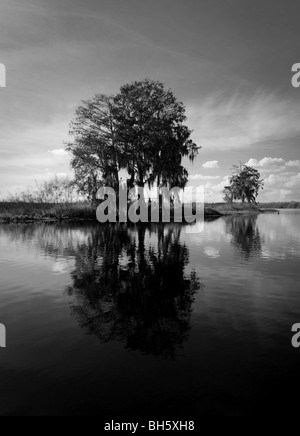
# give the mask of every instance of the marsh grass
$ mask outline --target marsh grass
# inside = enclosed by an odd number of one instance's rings
[[[0,202],[0,222],[3,223],[26,222],[43,221],[90,221],[96,221],[96,207],[92,207],[89,203],[60,203],[56,204],[42,203],[24,203]],[[225,203],[213,203],[205,205],[205,217],[207,218],[225,215],[252,214],[260,213],[260,206],[238,203],[229,204]]]
[[[95,219],[95,209],[90,204],[84,203],[76,203],[68,204],[64,203],[58,204],[36,203],[14,203],[0,202],[0,222],[4,223],[17,222],[24,222],[39,221],[43,220],[48,221],[73,220],[88,220]]]
[[[259,206],[251,204],[245,203],[211,203],[205,205],[205,208],[208,209],[212,210],[222,215],[247,214],[256,214],[260,212],[260,210]]]

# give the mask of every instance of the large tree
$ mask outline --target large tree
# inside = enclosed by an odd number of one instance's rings
[[[94,201],[98,190],[102,185],[107,185],[117,189],[119,182],[119,172],[122,167],[122,158],[123,154],[118,141],[117,129],[114,114],[114,109],[115,105],[113,96],[107,96],[102,94],[98,94],[91,100],[83,101],[76,111],[75,116],[70,125],[70,133],[72,140],[67,145],[67,150],[72,152],[72,159],[71,164],[75,172],[75,177],[80,191],[88,195],[89,198]]]
[[[191,139],[191,130],[185,125],[186,117],[184,105],[178,101],[171,90],[166,90],[163,83],[148,79],[123,86],[115,100],[117,106],[116,115],[119,138],[125,150],[126,160],[126,168],[131,178],[132,184],[142,187],[148,184],[151,188],[155,183],[159,186],[177,187],[184,188],[188,180],[188,173],[182,165],[182,158],[189,157],[192,161],[197,154],[199,149]]]
[[[260,189],[263,189],[264,183],[259,172],[254,168],[246,165],[234,166],[234,173],[230,180],[230,186],[226,186],[224,190],[225,198],[230,201],[237,200],[241,200],[244,204],[246,200],[250,203],[255,203]]]
[[[165,89],[163,83],[147,80],[124,85],[116,97],[98,94],[91,100],[84,101],[77,110],[70,127],[70,133],[73,138],[67,145],[67,149],[73,153],[72,163],[79,189],[87,194],[94,200],[99,187],[104,185],[112,187],[117,191],[119,183],[119,173],[122,168],[129,173],[128,189],[135,186],[144,187],[147,183],[150,188],[155,184],[159,187],[164,186],[185,188],[188,180],[188,172],[182,165],[183,157],[189,157],[192,161],[197,154],[199,149],[191,139],[191,131],[185,124],[186,118],[184,105],[177,100],[172,91]]]

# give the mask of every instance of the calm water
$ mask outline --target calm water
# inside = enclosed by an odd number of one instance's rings
[[[299,391],[300,351],[291,347],[291,326],[300,321],[300,212],[283,211],[280,215],[262,215],[255,217],[222,218],[205,224],[204,233],[190,234],[187,227],[169,226],[130,228],[74,224],[0,225],[0,322],[7,326],[7,349],[0,349],[0,415],[98,415],[103,418],[140,417],[172,419],[194,419],[202,415],[246,415],[290,411],[297,406],[293,399]]]

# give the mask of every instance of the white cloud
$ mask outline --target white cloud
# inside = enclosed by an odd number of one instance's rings
[[[195,141],[203,146],[204,149],[215,150],[236,150],[245,148],[252,144],[273,140],[284,140],[295,137],[300,134],[300,126],[299,122],[300,110],[298,103],[286,99],[284,100],[274,93],[269,94],[260,89],[251,96],[247,91],[236,91],[236,93],[229,96],[224,92],[216,92],[211,94],[198,103],[188,106],[188,118],[194,133]]]
[[[204,167],[202,168],[211,169],[219,168],[219,166],[218,161],[209,161],[207,162],[202,165]]]
[[[220,178],[220,176],[213,176],[198,174],[190,176],[189,175],[189,180],[216,180]]]
[[[285,160],[281,158],[277,158],[265,157],[259,161],[256,159],[251,159],[245,164],[251,166],[258,168],[268,168],[281,167],[285,165],[286,164]]]
[[[294,200],[296,201],[300,199],[300,173],[295,170],[300,169],[300,160],[290,160],[288,161],[281,158],[272,157],[266,157],[260,160],[254,159],[250,159],[246,164],[261,170],[265,186],[264,190],[259,194],[259,202],[278,201],[289,201]]]
[[[204,253],[209,257],[212,258],[216,258],[220,257],[220,249],[215,247],[207,247],[204,249]]]
[[[266,172],[281,172],[285,170],[291,171],[294,167],[294,169],[299,168],[300,170],[300,161],[298,160],[293,160],[287,161],[281,158],[276,158],[266,157],[260,160],[255,159],[251,159],[245,164],[247,165],[255,167],[255,168],[264,170]]]
[[[228,185],[229,183],[229,176],[224,176],[218,184],[215,184],[211,181],[206,181],[208,182],[204,185],[205,193],[205,202],[222,202],[224,197],[223,193],[224,187]]]
[[[294,161],[290,161],[286,163],[286,166],[289,167],[295,167],[300,168],[300,160],[296,160]]]
[[[287,183],[286,181],[285,187],[288,188],[297,189],[299,193],[300,191],[300,173],[296,174],[295,174],[289,177]]]
[[[62,149],[55,149],[53,150],[48,150],[48,152],[56,156],[67,156],[68,154],[68,152],[66,150]]]
[[[265,158],[261,160],[250,159],[248,164],[257,164],[255,166],[261,170],[264,181],[264,190],[261,190],[258,197],[259,202],[293,201],[300,201],[300,172],[293,169],[298,166],[298,161],[285,161],[284,159],[276,158]],[[204,184],[205,192],[205,202],[219,202],[223,201],[223,188],[229,184],[229,175],[218,179],[220,179],[218,183],[212,178],[202,179],[199,176],[198,180]]]
[[[273,201],[290,201],[292,200],[299,201],[300,197],[300,173],[290,172],[291,173],[283,172],[284,173],[269,174],[265,179],[265,188],[258,200],[262,202]]]

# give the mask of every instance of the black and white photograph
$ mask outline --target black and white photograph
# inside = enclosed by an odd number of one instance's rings
[[[96,416],[99,434],[114,432],[141,435],[150,431],[200,433],[202,416],[297,416],[300,366],[300,4],[298,0],[0,0],[0,417]]]

